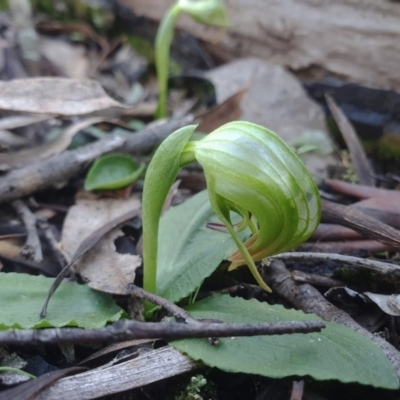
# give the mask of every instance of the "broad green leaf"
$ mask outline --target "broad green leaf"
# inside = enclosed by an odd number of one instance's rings
[[[273,378],[279,378],[291,376],[310,376],[318,380],[338,380],[345,383],[354,382],[361,384],[390,389],[398,389],[399,383],[396,373],[382,350],[371,341],[350,329],[332,322],[326,322],[326,328],[319,333],[248,337],[221,338],[218,345],[212,347],[207,340],[201,339],[180,340],[170,343],[176,348],[195,360],[200,360],[208,365],[229,372],[238,372],[261,375]],[[186,309],[196,318],[219,319],[230,323],[283,322],[298,320],[316,320],[317,316],[294,310],[289,310],[279,305],[273,306],[253,300],[246,301],[240,298],[232,298],[226,295],[217,295],[191,305]]]
[[[0,273],[0,330],[13,328],[18,329],[56,327],[71,326],[92,329],[105,326],[107,322],[112,322],[118,320],[124,315],[124,311],[117,306],[110,295],[93,290],[86,286],[71,282],[63,282],[53,296],[49,306],[46,319],[41,320],[39,314],[45,300],[48,291],[54,280],[46,277],[15,273]]]
[[[157,275],[157,293],[171,301],[176,302],[194,292],[202,283],[204,279],[212,274],[222,261],[228,257],[236,248],[234,241],[228,233],[211,230],[205,226],[209,222],[219,222],[210,205],[207,191],[202,191],[184,203],[168,210],[160,220],[159,237],[158,241],[159,245]]]
[[[138,165],[133,158],[133,157],[127,154],[115,153],[116,154],[105,155],[96,160],[88,172],[85,182],[85,190],[112,190],[122,188],[132,183],[142,175],[145,167],[144,165]]]

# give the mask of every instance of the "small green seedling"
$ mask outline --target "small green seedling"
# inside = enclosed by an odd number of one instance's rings
[[[142,174],[145,168],[144,164],[138,166],[133,157],[127,154],[116,153],[103,156],[96,160],[90,169],[87,175],[84,186],[85,190],[116,190],[128,186],[139,178]]]
[[[178,0],[165,14],[161,22],[156,36],[155,47],[155,64],[157,72],[157,76],[159,92],[159,96],[158,105],[156,113],[156,119],[163,118],[167,115],[166,105],[168,84],[168,71],[170,47],[173,39],[175,21],[182,12],[186,13],[198,23],[217,26],[227,26],[227,20],[226,9],[220,0]]]
[[[184,166],[195,161],[199,162],[204,170],[211,207],[235,242],[237,249],[229,258],[231,262],[230,271],[246,263],[260,287],[267,291],[271,291],[258,272],[255,262],[278,253],[286,251],[298,245],[310,237],[319,224],[321,209],[318,189],[311,175],[298,157],[278,135],[268,129],[252,123],[238,121],[226,124],[198,141],[188,141],[197,127],[193,125],[179,129],[167,138],[157,150],[148,168],[143,191],[143,229],[144,289],[153,293],[157,292],[157,261],[159,220],[167,194],[180,169]],[[237,233],[249,227],[252,233],[250,238],[243,243]],[[243,217],[239,224],[232,224],[231,211]]]
[[[36,376],[33,375],[20,369],[6,366],[2,366],[1,368],[0,366],[0,373],[14,373],[22,375],[27,377],[30,379],[36,379]]]

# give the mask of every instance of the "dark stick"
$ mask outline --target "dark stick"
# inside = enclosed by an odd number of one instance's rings
[[[335,261],[346,264],[352,267],[359,267],[368,269],[376,272],[384,276],[393,278],[394,277],[400,277],[400,266],[393,263],[380,261],[333,253],[296,252],[288,252],[279,254],[270,258],[270,260],[278,259],[285,261],[319,261],[324,262]]]
[[[68,262],[66,255],[61,251],[60,244],[57,240],[54,234],[52,227],[47,220],[43,219],[39,219],[37,224],[42,233],[44,237],[47,241],[54,254],[57,259],[61,269],[65,266]]]
[[[355,208],[339,204],[324,200],[322,200],[322,220],[339,224],[351,228],[364,236],[378,241],[391,247],[400,248],[400,231],[382,222],[375,218],[369,216]]]
[[[114,151],[122,151],[134,154],[138,154],[146,151],[157,145],[171,133],[181,127],[191,123],[194,119],[190,116],[177,120],[173,120],[150,126],[143,130],[132,135],[128,139],[120,136],[110,135],[92,144],[87,145],[71,151],[65,151],[64,153],[22,168],[13,170],[0,178],[0,203],[11,201],[30,194],[36,191],[44,189],[53,185],[65,182],[76,176],[95,159],[104,154]]]
[[[296,270],[292,270],[291,275],[293,280],[299,283],[308,283],[312,285],[325,287],[329,287],[346,286],[343,282],[329,277],[323,276],[317,274],[307,273],[302,271]]]
[[[22,200],[16,200],[11,203],[13,207],[23,222],[26,228],[27,232],[27,237],[26,242],[23,249],[23,255],[32,260],[36,263],[41,264],[43,261],[43,255],[40,241],[38,231],[36,225],[37,220],[35,216],[26,205]]]
[[[177,322],[193,323],[197,324],[202,323],[195,319],[186,311],[173,303],[162,297],[155,294],[150,293],[139,287],[133,284],[128,285],[128,289],[131,295],[139,299],[147,301],[159,306],[170,313],[174,317]]]
[[[51,299],[51,298],[64,279],[67,275],[70,270],[71,265],[77,260],[75,258],[74,260],[65,266],[57,276],[51,286],[47,295],[41,311],[40,314],[40,318],[43,319],[46,317],[48,305]]]
[[[20,346],[62,343],[109,343],[137,339],[173,339],[244,336],[275,335],[301,333],[320,332],[325,326],[322,321],[299,321],[276,323],[236,324],[218,323],[198,323],[194,324],[172,323],[150,323],[126,320],[122,320],[104,328],[96,330],[90,330],[75,328],[62,328],[0,331],[0,345],[16,345]]]

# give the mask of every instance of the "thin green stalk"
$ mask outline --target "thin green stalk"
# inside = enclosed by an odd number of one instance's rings
[[[234,240],[246,263],[258,284],[266,291],[270,293],[272,292],[269,286],[265,283],[258,270],[255,264],[246,247],[240,238],[232,225],[228,221],[224,221],[225,224],[229,232]]]
[[[155,64],[157,72],[157,76],[159,95],[158,104],[155,117],[158,119],[163,118],[167,116],[167,111],[166,106],[168,89],[169,59],[170,49],[174,34],[174,28],[175,22],[181,11],[178,3],[172,6],[165,14],[161,22],[156,36],[155,47]]]
[[[32,375],[25,371],[12,367],[8,367],[4,366],[6,367],[0,367],[0,373],[4,373],[11,372],[26,376],[27,377],[31,379],[36,379],[36,376]]]
[[[181,128],[168,137],[159,147],[154,155],[146,173],[143,191],[142,222],[143,226],[143,255],[144,267],[143,286],[145,290],[152,293],[156,293],[157,285],[157,262],[159,222],[161,215],[164,202],[173,183],[181,168],[180,163],[180,154],[197,126],[191,125]]]

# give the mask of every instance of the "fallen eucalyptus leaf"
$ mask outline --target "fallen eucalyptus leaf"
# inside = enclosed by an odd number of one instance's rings
[[[123,295],[129,293],[128,286],[130,283],[134,282],[136,274],[136,269],[140,267],[142,263],[141,257],[137,255],[125,254],[121,254],[116,251],[115,240],[119,237],[124,235],[120,229],[115,229],[106,235],[91,249],[79,260],[79,267],[75,267],[75,271],[79,273],[84,280],[88,282],[88,286],[94,289],[107,293]]]
[[[318,380],[338,380],[344,383],[356,382],[360,384],[389,389],[396,389],[400,386],[397,376],[388,359],[379,347],[365,337],[342,325],[331,322],[325,322],[326,326],[320,333],[296,334],[273,336],[219,338],[217,346],[211,346],[207,340],[201,339],[180,340],[171,342],[173,346],[195,360],[200,360],[209,366],[230,372],[256,374],[274,378],[293,376],[310,376]],[[316,320],[317,316],[294,310],[290,310],[278,305],[273,306],[253,300],[245,300],[224,295],[216,295],[195,303],[186,308],[194,318],[217,319],[231,323],[278,322],[285,322],[297,320]]]
[[[117,199],[81,200],[74,206],[70,208],[64,223],[61,242],[64,250],[73,259],[77,260],[74,264],[75,271],[80,273],[83,279],[87,280],[89,286],[95,289],[110,293],[127,294],[127,285],[135,280],[135,270],[141,265],[141,257],[137,255],[121,254],[116,252],[114,241],[119,236],[121,231],[115,228],[123,222],[138,215],[140,211],[140,201],[134,198],[125,200]]]
[[[369,298],[373,302],[384,312],[389,315],[394,316],[400,316],[400,295],[395,294],[389,295],[385,295],[368,292],[362,293]]]
[[[0,110],[17,112],[47,114],[54,114],[64,116],[82,115],[107,110],[114,108],[125,109],[125,106],[108,96],[102,87],[97,81],[62,78],[45,77],[35,78],[17,79],[9,81],[0,81]]]

